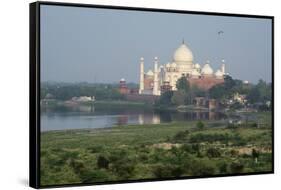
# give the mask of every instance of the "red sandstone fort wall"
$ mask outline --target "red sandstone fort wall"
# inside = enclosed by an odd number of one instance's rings
[[[212,77],[207,77],[209,78],[205,77],[207,78],[189,78],[188,80],[191,86],[195,85],[199,88],[203,90],[208,90],[214,86],[220,84],[224,83],[224,79],[219,79]]]

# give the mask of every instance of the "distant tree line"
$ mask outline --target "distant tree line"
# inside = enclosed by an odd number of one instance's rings
[[[117,85],[103,84],[95,84],[91,85],[87,84],[70,84],[66,85],[52,84],[43,84],[41,88],[41,99],[45,98],[47,94],[51,94],[55,99],[62,100],[68,100],[72,98],[72,97],[87,96],[94,96],[96,100],[119,100],[124,99],[124,96],[119,92],[118,87]]]
[[[268,101],[272,100],[272,83],[267,83],[261,79],[257,84],[246,84],[240,80],[234,79],[230,76],[225,76],[223,84],[220,84],[213,87],[208,91],[202,91],[196,85],[190,86],[185,77],[183,77],[178,80],[176,85],[178,90],[176,91],[169,91],[162,94],[157,104],[162,105],[187,105],[192,104],[195,97],[204,97],[208,96],[209,98],[218,99],[223,102],[232,98],[235,93],[237,93],[245,95],[248,102],[252,104],[259,103],[264,104]],[[233,106],[239,108],[241,105],[236,104]]]
[[[235,80],[230,77],[231,76],[227,76],[225,77],[225,81],[223,84],[217,85],[210,89],[209,93],[212,98],[224,99],[229,98],[235,93],[243,94],[247,96],[247,100],[251,103],[253,103],[271,101],[272,97],[272,84],[270,83],[267,84],[266,82],[260,79],[258,83],[256,85],[254,84],[245,84],[240,80]]]

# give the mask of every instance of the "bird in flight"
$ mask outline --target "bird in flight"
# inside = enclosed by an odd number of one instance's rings
[[[225,32],[221,30],[219,32],[218,30],[218,35],[223,34]]]

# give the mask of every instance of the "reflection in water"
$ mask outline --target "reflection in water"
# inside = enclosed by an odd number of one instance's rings
[[[152,122],[150,123],[155,124],[159,124],[160,122],[160,116],[157,114],[153,113],[152,118]]]
[[[125,110],[121,108],[107,109],[102,109],[94,108],[94,106],[86,106],[85,105],[81,106],[63,107],[47,108],[41,109],[41,131],[54,130],[70,129],[93,128],[99,128],[112,127],[117,125],[138,124],[154,124],[165,123],[175,121],[181,121],[204,120],[216,120],[225,119],[226,117],[224,114],[215,112],[202,112],[198,111],[190,112],[184,112],[164,111],[157,112],[153,110],[134,109],[130,108]]]
[[[117,125],[124,125],[128,123],[128,121],[129,117],[126,115],[120,115],[122,116],[118,116],[117,119]]]
[[[138,123],[140,124],[144,124],[144,119],[142,114],[139,114],[138,117]]]

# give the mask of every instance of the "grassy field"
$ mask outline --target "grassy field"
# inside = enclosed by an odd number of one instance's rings
[[[148,179],[188,176],[197,176],[240,173],[263,172],[271,171],[272,167],[272,157],[271,142],[272,136],[271,113],[259,113],[258,116],[259,121],[265,124],[260,127],[250,123],[242,125],[232,126],[227,126],[224,122],[204,121],[204,128],[198,128],[198,122],[189,122],[173,123],[152,125],[120,126],[112,128],[102,129],[70,130],[41,132],[41,185],[46,185],[80,183],[88,183],[127,180]]]

